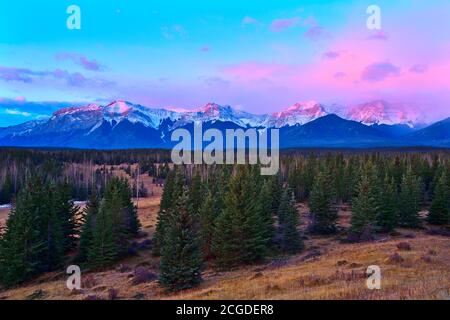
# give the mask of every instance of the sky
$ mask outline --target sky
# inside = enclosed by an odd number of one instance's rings
[[[120,99],[152,107],[196,108],[211,101],[254,113],[269,113],[279,111],[297,102],[314,100],[327,104],[351,105],[381,99],[394,103],[407,103],[419,108],[428,118],[436,120],[450,115],[450,0],[348,0],[296,0],[217,0],[165,1],[153,0],[39,0],[0,1],[0,126],[11,125],[48,116],[57,108],[71,104],[104,103]],[[77,5],[81,13],[81,30],[72,30],[67,27],[67,7]],[[367,27],[368,5],[377,5],[381,11],[381,29],[371,30]]]

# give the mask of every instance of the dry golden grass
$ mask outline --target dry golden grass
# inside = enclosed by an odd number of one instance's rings
[[[82,275],[95,279],[95,285],[91,288],[84,288],[80,292],[72,293],[66,287],[66,276],[64,272],[46,274],[21,287],[0,292],[0,299],[26,299],[38,290],[42,290],[44,299],[84,299],[90,295],[106,298],[110,288],[118,289],[120,299],[356,299],[450,299],[450,240],[444,237],[427,235],[423,231],[399,230],[401,235],[394,237],[387,237],[377,243],[344,244],[336,237],[311,237],[305,241],[305,251],[297,255],[242,268],[234,271],[218,273],[208,268],[203,274],[204,281],[199,287],[176,294],[166,294],[158,285],[156,281],[133,286],[131,279],[134,267],[145,266],[154,273],[158,272],[159,260],[151,255],[149,251],[142,251],[136,256],[117,263],[130,268],[125,273],[115,269]],[[149,197],[139,200],[139,216],[144,229],[150,239],[154,230],[162,188],[153,184],[150,177],[143,174],[140,178],[149,190]],[[382,277],[381,290],[369,290],[366,286],[365,270],[371,265],[381,266]],[[351,213],[344,207],[339,210],[340,219],[339,224],[344,227],[349,225]],[[404,260],[398,264],[390,262],[389,257],[397,251]],[[401,242],[408,242],[411,246],[411,251],[400,251],[396,245]],[[303,217],[308,210],[305,204],[298,204],[299,212]],[[124,175],[118,169],[116,175]]]

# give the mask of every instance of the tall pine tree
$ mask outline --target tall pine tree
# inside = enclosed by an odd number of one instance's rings
[[[170,291],[176,291],[190,288],[200,283],[202,279],[201,278],[202,258],[196,226],[195,216],[188,211],[188,197],[185,192],[178,200],[174,208],[169,211],[165,237],[161,250],[160,271],[159,281],[161,285]]]
[[[87,261],[89,266],[95,269],[101,269],[110,266],[117,258],[119,254],[119,250],[117,247],[117,243],[114,232],[114,224],[112,212],[114,210],[113,206],[119,205],[120,202],[118,198],[113,198],[111,199],[104,199],[101,204],[98,214],[95,215],[95,221],[92,227],[92,238],[87,253]]]
[[[357,195],[352,202],[352,210],[351,229],[353,233],[360,234],[366,231],[370,233],[375,229],[377,216],[380,209],[380,189],[378,183],[376,170],[372,163],[369,162],[363,170],[361,179],[358,185]]]
[[[333,188],[330,182],[329,176],[323,172],[320,172],[316,178],[310,196],[310,202],[309,202],[312,218],[312,222],[308,229],[313,233],[324,234],[334,233],[336,230],[336,221],[338,217],[336,211],[333,207],[333,194],[334,196]]]
[[[384,231],[391,231],[397,226],[398,222],[398,201],[397,190],[394,178],[390,178],[386,175],[384,180],[382,194],[382,201],[380,204],[380,208],[377,217],[377,225]]]
[[[4,286],[10,286],[18,284],[31,279],[34,276],[39,273],[42,268],[42,259],[46,245],[41,232],[41,215],[40,211],[42,208],[38,201],[42,201],[41,197],[45,195],[41,181],[36,179],[32,181],[30,180],[18,194],[16,201],[7,221],[4,233],[0,239],[0,284]]]
[[[278,212],[279,234],[279,241],[280,247],[282,251],[291,254],[296,253],[303,248],[303,243],[298,229],[299,221],[299,215],[297,210],[295,206],[295,199],[293,194],[289,188],[285,187],[282,193]]]
[[[415,176],[412,171],[412,167],[409,167],[405,175],[403,176],[400,188],[399,201],[399,222],[401,226],[415,228],[420,226],[420,220],[419,215],[421,199],[421,184],[420,179]]]
[[[430,210],[428,217],[429,224],[444,225],[450,223],[450,192],[447,175],[446,171],[443,171],[439,178],[434,191],[434,195]]]
[[[97,216],[99,209],[100,204],[98,198],[97,193],[94,192],[91,196],[83,212],[82,225],[80,239],[79,243],[78,258],[79,261],[83,262],[87,260],[88,251],[93,241],[93,229],[95,225]]]

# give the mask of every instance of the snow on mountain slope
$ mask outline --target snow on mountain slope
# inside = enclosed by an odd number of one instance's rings
[[[286,126],[291,126],[299,124],[302,125],[317,119],[326,115],[327,113],[322,105],[314,101],[308,101],[310,102],[297,103],[292,106],[281,112],[275,113],[268,117],[265,123],[265,127],[276,127],[278,128]]]
[[[190,111],[185,111],[180,113],[180,116],[174,124],[173,129],[196,121],[207,122],[216,122],[214,121],[231,122],[243,127],[259,127],[264,120],[266,119],[267,115],[256,115],[234,109],[229,106],[223,106],[213,103],[209,103],[201,108]]]
[[[162,131],[169,131],[197,121],[206,122],[231,122],[240,127],[273,128],[279,128],[306,124],[332,113],[333,106],[325,106],[315,101],[297,103],[280,112],[269,115],[264,114],[258,115],[235,109],[229,106],[222,106],[215,103],[209,103],[202,107],[196,109],[186,110],[169,108],[165,109],[150,108],[122,100],[118,100],[106,105],[90,104],[83,106],[71,107],[58,110],[48,120],[34,121],[1,130],[0,137],[34,134],[48,134],[54,132],[77,132],[84,135],[90,135],[106,123],[112,128],[124,122],[141,125],[145,128],[149,128]],[[367,125],[406,125],[413,127],[418,121],[418,112],[406,105],[392,104],[382,101],[376,101],[351,107],[344,118],[360,122]]]
[[[371,102],[355,106],[350,108],[345,117],[350,120],[357,121],[367,125],[381,124],[390,125],[405,124],[412,128],[419,123],[419,113],[415,107],[407,104],[392,104],[381,100],[377,100]]]

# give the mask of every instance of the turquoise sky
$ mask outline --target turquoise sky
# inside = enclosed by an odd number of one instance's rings
[[[70,0],[46,0],[34,1],[17,0],[0,2],[0,127],[49,115],[52,108],[44,110],[27,102],[46,101],[75,103],[100,102],[123,99],[153,107],[173,106],[191,108],[213,101],[258,113],[277,111],[299,101],[316,100],[327,103],[353,104],[372,99],[384,99],[418,104],[438,117],[447,112],[450,100],[450,42],[450,4],[449,0],[343,1],[288,1],[214,0],[204,1]],[[381,8],[382,30],[368,30],[366,8],[374,3]],[[81,8],[81,30],[68,30],[66,8],[75,4]],[[429,80],[438,78],[431,87]]]

